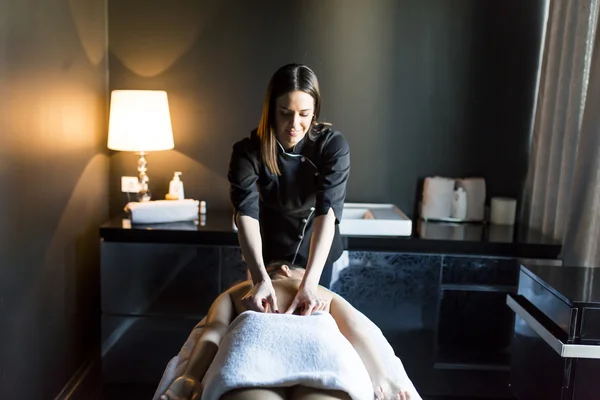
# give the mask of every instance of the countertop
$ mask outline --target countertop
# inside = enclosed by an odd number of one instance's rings
[[[571,266],[529,265],[525,265],[521,267],[522,271],[530,276],[535,280],[570,306],[587,305],[600,305],[600,268],[590,268]]]
[[[413,222],[413,235],[403,237],[343,236],[345,249],[350,250],[445,254],[473,254],[487,256],[542,259],[557,259],[561,250],[561,244],[526,227],[508,227],[480,224],[458,224],[426,222],[419,220]],[[146,225],[131,224],[130,220],[122,217],[115,218],[100,226],[100,235],[102,240],[110,242],[136,242],[193,244],[229,246],[238,246],[237,233],[234,229],[231,211],[212,210],[200,221]]]

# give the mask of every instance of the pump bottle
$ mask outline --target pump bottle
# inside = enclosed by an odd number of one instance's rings
[[[184,194],[184,190],[183,183],[180,178],[181,173],[183,172],[175,172],[173,178],[170,182],[169,187],[169,197],[175,199],[182,200],[185,198]]]

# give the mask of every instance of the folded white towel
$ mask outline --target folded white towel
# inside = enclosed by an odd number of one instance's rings
[[[401,361],[395,354],[393,349],[379,328],[369,319],[359,311],[356,311],[358,318],[362,319],[366,327],[367,334],[374,344],[378,355],[383,359],[387,375],[394,379],[400,386],[409,392],[412,400],[422,400],[422,399],[406,372]],[[182,347],[178,355],[172,358],[167,365],[154,395],[153,400],[160,400],[160,395],[164,393],[173,380],[182,375],[185,370],[193,348],[202,334],[206,320],[204,317],[191,332],[188,338]]]
[[[130,215],[131,223],[148,224],[187,221],[192,221],[198,218],[199,204],[198,200],[188,199],[182,200],[160,200],[144,202],[131,202],[126,205],[125,209]]]
[[[201,400],[218,400],[224,393],[238,388],[259,387],[288,387],[299,385],[321,389],[340,390],[348,393],[353,400],[372,400],[373,390],[368,373],[358,354],[347,339],[341,334],[335,321],[329,313],[318,312],[310,316],[303,316],[288,314],[261,313],[252,311],[246,311],[238,316],[231,324],[219,347],[218,351],[204,378],[205,388]]]
[[[485,216],[486,186],[485,179],[480,177],[473,177],[471,178],[458,179],[456,182],[457,187],[461,187],[465,190],[467,199],[466,201],[467,205],[466,219],[472,221],[480,221],[484,220]]]
[[[455,183],[454,179],[442,177],[427,177],[424,182],[422,203],[421,208],[421,217],[426,220],[429,219],[439,219],[450,218],[452,211],[452,206],[454,197]]]

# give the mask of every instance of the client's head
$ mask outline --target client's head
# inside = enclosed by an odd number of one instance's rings
[[[273,261],[266,266],[266,270],[269,276],[272,280],[285,279],[291,278],[292,279],[302,279],[304,275],[305,269],[299,266],[290,263],[285,261]]]

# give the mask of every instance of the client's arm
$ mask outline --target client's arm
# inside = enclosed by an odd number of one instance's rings
[[[184,373],[172,383],[164,394],[160,399],[167,400],[194,400],[199,399],[202,391],[201,382],[204,376],[215,356],[222,338],[225,334],[229,325],[234,317],[234,305],[228,290],[222,294],[214,301],[209,310],[203,331],[193,349]]]
[[[352,345],[358,353],[366,368],[370,376],[375,394],[376,399],[392,399],[409,400],[409,394],[398,386],[387,374],[383,361],[379,356],[373,342],[369,336],[368,331],[364,323],[359,317],[355,308],[339,295],[334,294],[330,307],[330,312],[337,324],[340,331]]]

